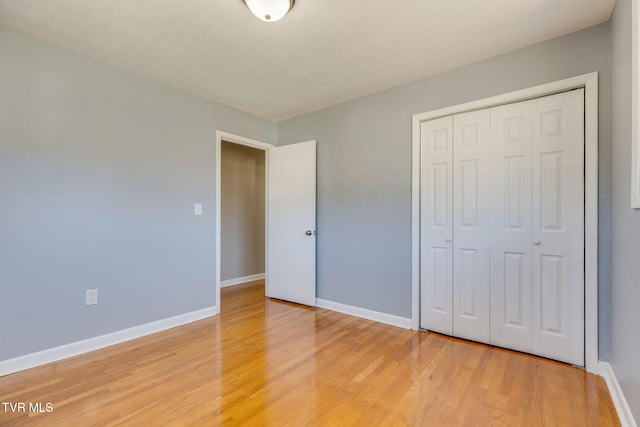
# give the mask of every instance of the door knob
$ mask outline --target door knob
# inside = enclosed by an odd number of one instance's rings
[[[445,242],[449,243],[453,240],[449,237],[447,237],[443,240],[445,240]]]
[[[538,239],[536,239],[533,241],[534,245],[540,245],[541,243],[542,242]]]
[[[304,233],[308,236],[312,236],[314,233],[310,230],[308,230]]]

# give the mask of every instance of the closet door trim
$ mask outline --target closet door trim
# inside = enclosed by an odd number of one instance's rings
[[[588,372],[597,373],[598,369],[598,72],[593,72],[579,76],[471,102],[414,115],[412,121],[412,329],[419,329],[420,303],[420,133],[422,122],[445,116],[518,102],[579,88],[585,88],[585,365]]]

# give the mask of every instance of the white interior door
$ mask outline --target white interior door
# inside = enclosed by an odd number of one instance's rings
[[[315,282],[316,272],[315,256],[316,250],[316,141],[300,143],[268,149],[268,173],[267,194],[268,200],[267,233],[268,246],[267,250],[266,287],[267,296],[312,306],[315,306],[316,286]]]
[[[532,280],[532,170],[532,102],[523,102],[491,108],[492,223],[491,254],[492,261],[491,284],[491,340],[493,344],[526,352],[532,352],[532,301],[533,297]]]
[[[491,234],[490,195],[490,113],[488,109],[473,112],[458,114],[453,117],[453,311],[453,334],[458,337],[489,343],[490,339],[490,265]]]
[[[581,366],[584,364],[584,89],[579,89],[532,101],[533,115],[533,219],[533,353]]]
[[[493,344],[532,353],[578,365],[584,365],[584,93],[581,89],[491,109],[492,123],[492,180],[493,186],[491,339]]]
[[[452,313],[452,197],[453,118],[450,116],[421,123],[421,237],[420,264],[421,302],[420,323],[422,328],[450,335],[453,333]]]

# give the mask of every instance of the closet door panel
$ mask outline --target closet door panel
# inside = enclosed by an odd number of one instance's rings
[[[421,198],[420,217],[421,229],[420,233],[421,245],[420,295],[421,301],[420,326],[425,329],[451,335],[453,331],[452,322],[452,210],[453,174],[452,164],[453,146],[453,118],[449,116],[422,123],[421,128]]]
[[[531,177],[532,153],[531,103],[524,102],[497,107],[491,109],[491,296],[491,342],[496,345],[528,352],[532,351],[532,189]]]
[[[490,193],[490,111],[487,109],[454,116],[453,169],[453,334],[459,337],[489,343],[490,336]]]
[[[533,348],[536,354],[578,365],[584,365],[584,117],[584,92],[580,89],[530,101],[533,105],[533,204],[535,208],[533,212]]]

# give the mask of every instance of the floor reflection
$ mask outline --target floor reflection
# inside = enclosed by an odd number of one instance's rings
[[[0,425],[56,426],[93,425],[243,426],[430,425],[580,425],[620,425],[603,379],[566,364],[431,333],[406,330],[326,310],[265,298],[263,281],[222,289],[221,315],[53,364],[0,378],[0,396],[15,402],[53,402],[55,410],[50,414],[0,414]]]

